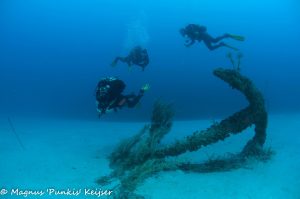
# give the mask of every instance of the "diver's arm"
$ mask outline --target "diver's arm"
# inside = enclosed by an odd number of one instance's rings
[[[116,65],[118,61],[125,63],[129,66],[133,65],[132,64],[132,59],[130,55],[126,57],[116,57],[112,64],[110,65],[115,66]]]
[[[138,95],[130,96],[125,96],[126,100],[127,107],[132,108],[136,106],[139,102],[142,97],[143,97],[143,93],[140,92]]]
[[[144,95],[145,92],[150,89],[150,85],[149,84],[145,84],[140,90],[138,94],[138,95],[133,94],[125,96],[124,95],[125,102],[126,100],[127,107],[132,108],[136,106]]]
[[[185,43],[186,48],[187,47],[188,47],[194,44],[195,42],[195,40],[193,39],[189,40]]]
[[[116,57],[114,61],[116,64],[119,60],[120,61],[124,63],[128,63],[128,57]]]
[[[122,60],[122,62],[126,63],[129,67],[130,66],[132,65],[132,60],[131,56],[126,56],[128,57],[124,57]]]
[[[141,63],[136,63],[137,66],[144,67],[146,64],[143,62],[139,62]]]
[[[149,63],[149,59],[144,59],[146,60],[143,60],[140,62],[135,65],[137,65],[143,67],[147,66]]]

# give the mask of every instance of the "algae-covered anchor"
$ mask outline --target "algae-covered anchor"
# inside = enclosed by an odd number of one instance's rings
[[[160,173],[161,172],[179,170],[202,173],[205,172],[215,172],[226,171],[243,167],[253,158],[258,160],[265,161],[269,159],[273,153],[271,150],[265,150],[263,147],[266,139],[267,113],[265,109],[263,96],[260,92],[254,85],[251,80],[244,76],[238,70],[233,70],[218,68],[212,73],[217,77],[228,83],[233,88],[244,94],[249,103],[247,107],[237,112],[218,123],[215,123],[205,130],[200,130],[196,131],[190,135],[169,145],[162,145],[161,141],[166,134],[171,130],[174,113],[173,109],[171,105],[158,102],[154,104],[151,121],[150,125],[145,125],[143,129],[136,135],[120,143],[109,157],[110,166],[114,171],[107,176],[102,177],[97,181],[103,186],[114,182],[118,183],[113,188],[115,199],[143,199],[144,197],[135,193],[136,188],[144,182],[144,180]],[[250,139],[240,153],[230,155],[215,159],[211,159],[203,163],[192,163],[184,161],[172,161],[168,158],[171,156],[175,157],[180,155],[189,151],[196,151],[204,147],[226,139],[231,136],[242,132],[251,125],[255,125],[254,129],[255,133],[254,137]]]

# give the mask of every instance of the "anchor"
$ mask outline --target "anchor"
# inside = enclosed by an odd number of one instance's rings
[[[222,120],[222,121],[213,123],[210,127],[205,130],[199,130],[188,136],[172,144],[165,146],[160,143],[163,138],[171,129],[174,113],[172,105],[157,101],[154,105],[150,124],[144,126],[139,133],[132,137],[122,141],[108,157],[111,169],[114,169],[108,176],[104,176],[97,180],[97,183],[103,186],[108,185],[117,179],[120,183],[113,187],[113,194],[115,199],[141,199],[145,197],[134,193],[135,189],[146,179],[161,172],[180,170],[199,173],[208,172],[217,172],[226,171],[243,167],[251,159],[266,161],[270,159],[274,152],[270,149],[264,149],[264,145],[266,138],[266,132],[268,117],[265,107],[263,95],[255,86],[250,79],[242,75],[239,70],[218,68],[213,71],[214,75],[230,85],[234,89],[236,89],[244,95],[249,103],[247,107]],[[241,152],[220,158],[209,160],[203,163],[195,163],[175,161],[171,161],[169,157],[175,157],[188,152],[196,151],[206,146],[222,141],[231,136],[241,133],[246,129],[255,124],[254,132],[255,131],[254,137],[247,142]]]

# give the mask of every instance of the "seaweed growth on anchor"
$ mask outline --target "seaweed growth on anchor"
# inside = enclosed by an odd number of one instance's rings
[[[174,113],[171,105],[162,103],[158,101],[154,104],[152,115],[151,124],[149,125],[145,125],[141,131],[136,135],[129,139],[123,141],[120,144],[109,157],[110,163],[110,167],[124,170],[125,169],[131,169],[135,166],[144,162],[148,159],[152,158],[153,154],[161,140],[170,130],[172,126],[172,120]]]
[[[147,178],[152,176],[162,171],[175,170],[175,164],[164,160],[155,158],[153,153],[158,149],[161,140],[170,130],[172,126],[172,121],[174,114],[174,112],[171,105],[162,103],[158,100],[154,105],[150,126],[146,124],[138,134],[121,142],[115,149],[108,158],[110,163],[110,167],[115,170],[108,176],[105,176],[97,180],[98,184],[105,185],[111,183],[115,179],[119,179],[121,184],[114,189],[116,193],[115,198],[142,198],[142,196],[138,196],[133,193],[137,186]]]
[[[254,85],[250,79],[240,74],[238,70],[231,70],[219,68],[213,71],[215,76],[228,83],[231,87],[240,91],[246,97],[249,102],[248,106],[240,111],[217,123],[215,123],[205,130],[196,131],[192,134],[172,144],[165,146],[160,143],[161,139],[171,130],[174,113],[171,105],[160,102],[155,102],[152,114],[151,123],[147,125],[136,135],[120,143],[109,157],[110,167],[114,170],[110,175],[102,177],[98,181],[101,185],[105,185],[115,180],[119,182],[114,188],[114,199],[141,199],[145,197],[134,193],[137,187],[143,183],[145,179],[157,175],[163,171],[167,171],[182,170],[188,172],[196,172],[200,173],[209,172],[220,172],[245,167],[251,160],[264,161],[269,160],[273,153],[273,150],[263,148],[266,139],[267,117],[267,113],[265,109],[263,96]],[[183,161],[170,161],[168,157],[175,157],[189,151],[196,151],[203,147],[222,141],[231,136],[242,132],[251,125],[255,125],[255,136],[248,142],[240,153],[228,155],[223,157],[212,158],[203,163],[191,163]]]
[[[243,54],[240,52],[237,53],[236,57],[236,61],[235,61],[231,52],[228,52],[226,56],[230,61],[231,64],[234,70],[240,71],[241,70],[240,66],[241,68],[241,59],[243,58]]]

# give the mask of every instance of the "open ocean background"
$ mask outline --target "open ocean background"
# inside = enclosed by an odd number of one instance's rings
[[[177,31],[190,23],[206,25],[211,36],[218,36],[228,32],[245,36],[246,42],[240,42],[228,39],[225,42],[239,48],[243,54],[241,72],[251,78],[264,95],[269,113],[282,113],[299,112],[300,108],[300,57],[299,51],[300,41],[300,3],[295,0],[248,0],[244,1],[230,0],[226,1],[216,0],[205,1],[193,0],[185,1],[175,0],[145,1],[131,0],[42,0],[0,0],[0,104],[1,114],[14,116],[25,115],[85,119],[97,119],[94,92],[97,82],[102,78],[108,76],[117,76],[128,84],[124,93],[137,92],[143,84],[149,83],[152,89],[143,96],[140,109],[123,109],[116,114],[108,115],[102,120],[149,120],[153,103],[157,98],[173,103],[176,113],[176,118],[185,120],[202,118],[209,119],[224,117],[246,106],[245,98],[212,75],[212,70],[217,67],[232,68],[226,55],[230,50],[223,48],[211,52],[201,42],[187,49],[183,44],[185,40]],[[134,67],[133,72],[128,72],[126,65],[120,63],[115,69],[109,66],[116,55],[126,55],[131,48],[138,44],[148,48],[150,63],[143,73],[139,67]]]
[[[172,104],[176,112],[173,127],[161,144],[168,144],[187,136],[198,130],[202,130],[247,106],[244,96],[213,75],[212,71],[217,67],[232,68],[231,63],[226,56],[228,52],[235,53],[225,48],[210,51],[200,42],[189,48],[184,47],[185,40],[179,33],[179,29],[191,23],[205,25],[212,36],[217,36],[229,33],[246,36],[246,40],[242,42],[227,39],[225,42],[240,49],[244,56],[241,65],[241,73],[250,78],[264,95],[268,116],[267,138],[265,148],[271,148],[276,154],[267,162],[253,162],[245,167],[226,172],[204,173],[162,172],[139,185],[136,191],[147,199],[300,199],[300,135],[300,0],[294,0],[202,0],[0,0],[0,199],[12,199],[25,198],[21,195],[10,194],[11,189],[30,190],[45,190],[51,187],[59,190],[91,188],[96,189],[112,189],[112,186],[102,187],[94,182],[102,176],[108,175],[111,171],[107,157],[121,140],[135,135],[150,120],[153,102],[158,99]],[[99,119],[97,115],[94,92],[99,79],[108,76],[117,76],[127,84],[124,94],[137,93],[141,86],[148,82],[152,88],[144,95],[138,108],[130,109],[125,108],[113,114],[107,114]],[[188,152],[176,158],[180,160],[203,163],[207,159],[241,151],[243,147],[254,135],[254,125],[240,134],[194,152]],[[110,65],[115,56],[128,54],[129,50],[136,45],[141,45],[149,50],[150,62],[143,73],[138,66],[129,72],[126,65],[120,63],[114,69]],[[28,196],[27,198],[53,199],[73,197],[45,195],[44,197]],[[94,198],[82,195],[75,197],[79,199]]]

